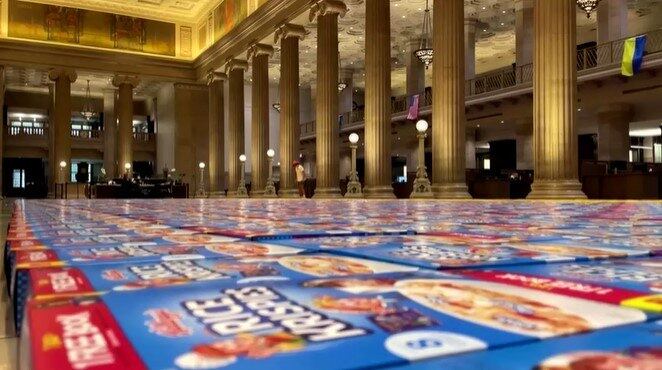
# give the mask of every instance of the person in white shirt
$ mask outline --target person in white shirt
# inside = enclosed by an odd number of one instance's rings
[[[306,176],[304,167],[297,161],[293,161],[293,167],[295,171],[296,180],[300,197],[304,197],[305,196],[304,189],[304,183],[306,179]]]

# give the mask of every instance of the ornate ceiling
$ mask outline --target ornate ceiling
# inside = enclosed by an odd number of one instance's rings
[[[515,10],[516,0],[465,0],[465,17],[478,19],[479,23],[476,32],[476,73],[479,74],[510,66],[515,60]],[[392,82],[394,95],[404,94],[406,82],[405,60],[409,51],[408,44],[410,40],[420,36],[426,0],[391,0],[391,30],[393,67]],[[364,44],[365,0],[344,0],[350,9],[347,15],[339,20],[339,33],[341,68],[353,68],[355,86],[362,87],[365,52]],[[636,33],[657,28],[662,25],[662,0],[628,0],[629,11],[630,33]],[[316,24],[310,23],[307,14],[303,14],[291,22],[305,25],[309,35],[301,44],[301,80],[303,84],[314,84],[316,61]],[[595,40],[596,17],[586,18],[585,14],[578,11],[578,43]],[[279,77],[279,56],[277,52],[271,62],[270,77],[276,82]],[[262,42],[273,43],[273,37],[268,37]],[[427,71],[429,84],[432,67]]]
[[[220,2],[220,0],[22,0],[25,1],[78,8],[112,13],[159,20],[170,22],[191,23],[195,23],[204,15]]]

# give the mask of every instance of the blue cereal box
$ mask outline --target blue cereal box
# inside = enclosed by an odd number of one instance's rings
[[[393,370],[439,370],[443,369],[462,370],[624,370],[658,370],[662,368],[662,321],[656,321],[603,330],[564,338],[552,339],[540,342],[455,356],[436,360],[424,361],[406,366],[392,367]]]
[[[103,369],[126,369],[129,362],[142,364],[131,369],[259,369],[263,370],[304,369],[328,370],[403,365],[413,361],[532,342],[540,339],[645,321],[646,316],[637,310],[504,285],[482,282],[436,272],[430,271],[340,278],[324,278],[274,285],[256,283],[233,287],[218,287],[213,282],[198,285],[178,286],[139,292],[108,293],[95,303],[85,304],[73,303],[41,307],[33,305],[29,309],[33,370],[47,369],[58,358],[61,370],[81,368],[79,361],[103,364]],[[79,343],[81,332],[70,329],[83,325],[96,327],[98,350],[93,359],[67,355],[78,349],[65,346],[44,348],[42,343]]]
[[[628,255],[626,251],[603,248],[585,248],[561,246],[549,243],[507,243],[501,238],[485,238],[458,236],[407,235],[403,236],[330,237],[320,238],[308,238],[277,241],[275,243],[312,250],[331,251],[336,253],[375,259],[433,269],[441,269],[511,265],[539,264],[549,262],[584,260],[599,258],[624,257]]]
[[[460,271],[462,275],[477,279],[532,288],[614,304],[629,306],[656,313],[662,313],[662,257],[638,258],[529,266],[505,267],[497,267],[492,269],[472,270]]]

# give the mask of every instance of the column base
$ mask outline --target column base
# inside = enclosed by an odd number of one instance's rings
[[[248,194],[246,193],[234,191],[228,191],[228,193],[227,197],[230,198],[249,198]]]
[[[366,187],[364,190],[365,198],[370,199],[394,199],[396,198],[393,192],[392,186],[376,186],[374,187]]]
[[[298,193],[298,189],[280,189],[278,196],[281,198],[286,198],[290,199],[301,198]]]
[[[531,191],[527,197],[527,199],[588,199],[582,190],[582,184],[577,180],[534,180]]]
[[[473,199],[469,193],[466,183],[463,182],[459,183],[432,184],[432,189],[435,198],[440,199]]]
[[[338,187],[331,187],[329,188],[323,188],[315,189],[315,193],[313,197],[314,198],[333,198],[337,199],[342,198],[342,196]]]

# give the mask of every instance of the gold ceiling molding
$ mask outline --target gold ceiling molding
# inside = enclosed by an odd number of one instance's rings
[[[223,0],[22,0],[22,1],[75,8],[104,12],[163,21],[175,23],[186,23],[193,24],[197,23],[216,7]]]

